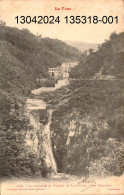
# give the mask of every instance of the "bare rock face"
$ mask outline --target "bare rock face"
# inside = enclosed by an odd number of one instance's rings
[[[53,149],[58,167],[58,172],[62,172],[74,174],[76,173],[77,175],[80,174],[77,169],[77,172],[74,172],[76,168],[76,167],[81,161],[85,164],[85,159],[89,160],[89,155],[92,155],[90,150],[91,150],[93,146],[92,142],[90,145],[90,143],[93,138],[97,144],[98,143],[99,145],[99,140],[98,135],[101,130],[107,132],[108,128],[108,124],[106,120],[103,118],[98,119],[96,115],[93,114],[89,115],[83,115],[82,117],[78,111],[73,111],[73,114],[72,112],[67,114],[66,117],[60,116],[59,117],[57,113],[53,115],[53,120],[51,126],[52,136],[51,136],[53,144]],[[83,169],[83,165],[81,168],[82,173],[83,171],[87,171]],[[83,158],[80,160],[80,156]],[[81,155],[79,155],[79,151],[80,153]],[[87,155],[86,157],[83,155]]]
[[[38,154],[39,157],[39,141],[41,137],[42,133],[43,125],[37,122],[37,121],[33,116],[31,113],[28,113],[30,120],[30,124],[33,128],[32,129],[27,131],[26,135],[26,139],[25,142],[26,140],[26,145],[30,146],[30,150],[33,152]]]
[[[50,127],[52,114],[52,110],[49,110],[48,112],[48,116],[47,121],[43,126],[43,124],[40,119],[41,116],[39,116],[39,108],[38,106],[38,111],[36,111],[36,106],[35,104],[35,109],[33,110],[31,105],[31,109],[29,109],[29,104],[28,106],[27,113],[29,117],[30,121],[30,124],[32,128],[29,130],[27,130],[26,137],[25,142],[26,140],[26,145],[27,145],[30,151],[37,155],[37,156],[40,160],[41,170],[41,174],[43,177],[50,176],[50,174],[56,174],[57,172],[56,161],[55,163],[54,157],[52,151],[51,139],[50,132]],[[36,105],[36,102],[35,103]]]

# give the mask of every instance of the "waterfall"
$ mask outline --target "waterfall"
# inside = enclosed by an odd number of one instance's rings
[[[39,158],[39,159],[43,159],[46,169],[48,169],[48,172],[56,174],[57,172],[57,168],[55,160],[53,154],[52,150],[51,137],[50,129],[52,114],[53,110],[49,110],[47,111],[49,115],[48,117],[48,121],[46,125],[44,125],[39,122],[39,118],[38,113],[36,115],[36,110],[42,110],[46,109],[46,104],[43,100],[33,99],[27,99],[27,103],[26,105],[28,113],[30,119],[30,123],[33,127],[33,130],[28,130],[26,136],[26,145],[30,146],[31,150],[37,154]],[[35,112],[35,114],[31,114]],[[41,161],[41,165],[42,167],[42,163]]]
[[[49,112],[48,122],[45,126],[43,132],[43,136],[44,146],[46,147],[44,147],[46,150],[46,158],[45,160],[47,164],[51,165],[52,168],[55,173],[57,173],[57,168],[55,160],[53,155],[52,148],[51,139],[50,126],[51,122],[52,114],[53,111],[51,110],[47,111]]]
[[[30,121],[31,126],[33,126],[33,130],[28,130],[26,136],[26,144],[31,147],[32,152],[35,152],[39,158],[41,162],[41,166],[44,166],[47,172],[56,174],[57,172],[57,168],[55,160],[53,154],[51,140],[51,134],[50,129],[51,121],[53,110],[47,110],[49,115],[48,117],[48,121],[46,125],[43,125],[43,124],[39,122],[39,117],[36,113],[37,110],[46,110],[47,105],[46,104],[42,99],[27,99],[26,107],[29,115]],[[69,83],[68,78],[63,78],[63,80],[59,80],[55,87],[40,87],[42,88],[32,90],[32,94],[36,95],[40,95],[43,92],[49,92],[54,91],[59,88],[68,84]],[[70,68],[78,64],[76,63],[63,63],[62,66],[63,68],[68,66],[68,68]],[[58,175],[57,173],[56,177]]]

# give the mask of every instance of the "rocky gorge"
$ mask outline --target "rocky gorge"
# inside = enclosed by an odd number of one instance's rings
[[[50,109],[45,101],[41,99],[42,98],[38,99],[36,98],[40,95],[41,97],[43,92],[44,94],[45,92],[50,93],[66,85],[65,84],[63,79],[63,83],[61,79],[61,84],[58,80],[58,83],[54,86],[56,87],[43,87],[36,89],[32,90],[33,98],[27,99],[25,109],[26,109],[29,120],[29,122],[32,127],[32,129],[27,131],[25,136],[26,146],[28,146],[30,152],[32,152],[37,155],[38,158],[40,159],[39,164],[40,166],[44,167],[42,171],[38,173],[36,173],[44,177],[51,177],[51,174],[53,177],[57,174],[58,170],[56,162],[54,157],[53,150],[53,144],[51,140],[52,135],[50,134],[52,133],[50,128],[51,128],[53,110],[52,110],[54,107],[54,112],[55,110],[54,106],[53,108]]]
[[[36,37],[26,30],[20,30],[13,28],[5,27],[0,27],[0,46],[0,74],[1,78],[0,83],[1,88],[0,95],[1,104],[0,105],[1,151],[1,174],[3,178],[46,178],[44,179],[59,177],[61,178],[77,176],[78,177],[88,176],[100,177],[119,176],[123,174],[124,167],[123,163],[124,137],[124,92],[123,88],[124,84],[123,51],[123,43],[124,33],[117,34],[113,33],[109,40],[100,45],[97,51],[90,50],[89,55],[80,54],[75,48],[69,47],[58,40],[45,39]],[[67,62],[73,60],[79,60],[79,64],[69,72],[70,78],[65,86],[62,81],[57,83],[54,87],[41,87],[37,89],[36,80],[44,80],[49,79],[49,68],[55,67],[59,67],[63,62]],[[13,46],[10,40],[15,39],[15,43]],[[52,84],[50,79],[47,84]],[[25,42],[25,47],[21,44]],[[52,45],[50,48],[50,42]]]

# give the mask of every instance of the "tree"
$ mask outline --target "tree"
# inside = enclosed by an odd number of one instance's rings
[[[87,57],[87,50],[84,51],[84,56]]]
[[[94,51],[94,49],[90,48],[89,51],[89,55],[91,55]]]
[[[114,33],[111,33],[110,37],[111,41],[113,39],[117,39],[118,35],[116,32],[112,32]]]

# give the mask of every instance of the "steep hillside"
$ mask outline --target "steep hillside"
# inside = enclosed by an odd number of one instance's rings
[[[12,56],[13,56],[23,63],[28,72],[30,68],[31,69],[36,78],[38,76],[42,77],[47,76],[47,71],[49,67],[55,67],[59,65],[64,61],[72,60],[70,61],[76,60],[80,57],[80,53],[76,48],[66,45],[64,42],[57,40],[46,38],[41,38],[32,34],[26,29],[20,30],[16,28],[13,28],[5,26],[0,26],[0,40],[9,43],[16,47],[11,47],[11,50],[9,50]]]
[[[118,79],[120,79],[124,78],[124,64],[123,66],[124,58],[124,32],[123,32],[119,34],[119,35],[115,33],[112,33],[110,37],[110,40],[106,40],[99,48],[98,51],[94,52],[91,50],[90,54],[87,56],[82,55],[82,59],[79,64],[76,68],[72,70],[71,75],[71,77],[76,78],[94,78],[95,74],[100,73],[98,74],[106,75],[106,77],[110,75]]]
[[[80,52],[76,49],[67,45],[59,40],[43,39],[32,34],[26,29],[21,30],[5,26],[0,26],[0,134],[1,140],[0,144],[1,150],[1,173],[2,177],[33,177],[38,174],[41,178],[44,174],[44,164],[39,164],[41,160],[35,153],[31,152],[29,148],[25,147],[25,140],[26,132],[33,132],[34,128],[30,123],[30,118],[25,109],[25,105],[26,99],[30,93],[31,89],[35,88],[35,83],[37,78],[41,78],[48,77],[48,67],[55,67],[59,65],[64,61],[70,61],[77,60],[80,56]],[[43,126],[42,124],[40,130],[42,131]]]
[[[50,94],[45,92],[44,99],[54,108],[56,108],[53,114],[53,118],[51,126],[52,141],[53,145],[54,153],[58,167],[59,171],[77,175],[86,175],[101,176],[122,175],[124,167],[123,164],[123,152],[124,146],[123,142],[124,138],[124,92],[123,88],[124,84],[123,80],[114,81],[106,80],[105,81],[101,80],[80,80],[76,81],[71,81],[70,85],[66,88],[64,87]],[[42,96],[43,99],[43,93]]]
[[[64,42],[57,40],[47,38],[43,39],[32,34],[26,29],[20,30],[19,29],[5,26],[0,26],[0,70],[1,88],[7,92],[16,94],[21,93],[27,95],[30,91],[30,89],[34,87],[35,79],[40,78],[48,77],[48,67],[56,67],[64,61],[69,61],[78,60],[80,56],[80,52],[75,48],[68,46]]]
[[[124,40],[124,33],[117,34],[113,33],[108,41],[102,44],[96,52],[90,51],[88,56],[84,52],[78,66],[73,69],[70,73],[70,85],[63,87],[52,92],[48,92],[34,97],[35,98],[43,99],[49,103],[47,109],[54,110],[51,116],[50,126],[52,142],[52,146],[57,166],[59,172],[78,175],[79,176],[105,176],[122,175],[124,168],[123,160],[124,140],[124,75],[124,50],[123,46]],[[41,178],[47,176],[50,172],[46,166],[44,158],[40,159],[38,155],[30,151],[29,147],[25,147],[25,137],[28,136],[29,141],[31,141],[36,150],[39,146],[43,158],[44,155],[42,146],[43,139],[42,135],[43,131],[43,123],[37,125],[38,116],[36,122],[26,113],[25,106],[26,97],[30,94],[30,90],[34,88],[35,84],[35,79],[39,77],[42,78],[48,75],[47,71],[50,66],[56,66],[60,65],[62,61],[74,60],[79,59],[80,53],[73,48],[58,40],[44,39],[35,36],[26,30],[19,30],[15,28],[5,27],[0,27],[0,72],[0,113],[1,159],[1,167],[2,177],[30,177],[34,178],[38,176]],[[40,112],[40,120],[46,122],[48,118],[46,111]],[[35,140],[40,139],[40,146]],[[33,116],[38,115],[35,112]],[[32,126],[30,122],[32,120]]]
[[[19,93],[21,96],[23,94],[27,95],[30,90],[34,85],[35,81],[35,76],[34,78],[32,77],[33,71],[32,69],[27,70],[26,66],[18,59],[13,55],[11,53],[12,51],[15,55],[17,52],[17,48],[13,45],[12,44],[5,41],[0,41],[0,78],[1,88],[1,92],[3,92],[3,91],[10,94],[11,95],[17,95],[18,97]]]
[[[124,60],[121,56],[123,52],[124,32],[117,35],[115,34],[111,35],[110,40],[103,44],[96,53],[91,54],[81,61],[79,65],[72,72],[75,79],[71,79],[70,85],[57,90],[51,94],[47,93],[44,94],[44,99],[49,103],[51,107],[55,109],[51,126],[51,130],[54,152],[58,166],[60,172],[65,172],[70,174],[90,176],[100,176],[106,177],[114,175],[119,175],[123,174],[124,168],[123,160],[124,140],[124,82],[123,75]],[[109,74],[115,76],[112,80],[108,77],[104,79],[99,78],[94,78],[94,74],[98,72],[102,65],[102,74]]]

